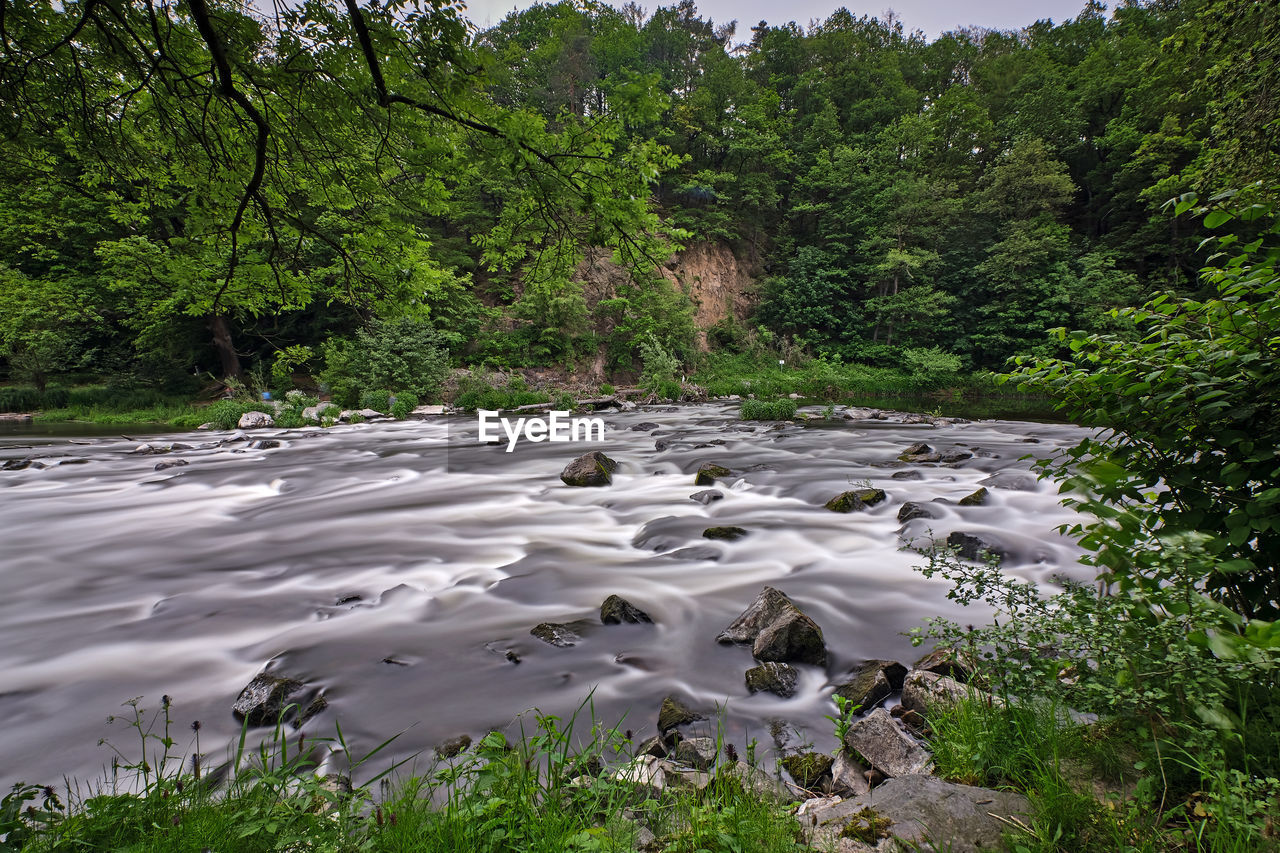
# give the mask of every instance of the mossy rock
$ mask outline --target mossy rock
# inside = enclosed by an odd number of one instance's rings
[[[567,465],[559,477],[566,485],[578,487],[589,487],[608,486],[612,483],[611,475],[616,469],[618,463],[599,451],[592,451],[579,457]]]
[[[747,670],[745,676],[746,685],[750,693],[769,692],[782,698],[789,698],[795,694],[798,677],[798,672],[791,664],[769,661]]]
[[[986,503],[989,494],[987,488],[981,487],[971,494],[959,500],[957,505],[964,506],[980,506]]]
[[[880,503],[886,499],[886,494],[882,489],[864,488],[844,492],[829,500],[824,506],[829,510],[844,513],[862,510]]]
[[[847,838],[867,844],[875,845],[882,839],[889,837],[889,827],[893,824],[892,820],[882,816],[868,806],[852,815],[840,834],[842,838]]]
[[[715,463],[708,462],[701,465],[698,470],[695,477],[695,485],[706,486],[710,486],[715,484],[717,478],[730,476],[733,471]]]
[[[782,759],[780,763],[797,784],[806,789],[816,789],[822,777],[829,773],[834,761],[832,756],[820,753],[808,752],[808,753],[788,755]]]
[[[748,531],[744,528],[735,526],[719,526],[708,528],[704,530],[702,536],[707,539],[733,541],[748,535]]]
[[[652,618],[645,612],[618,595],[610,595],[602,604],[600,611],[600,616],[602,624],[643,623],[652,623]]]
[[[658,732],[664,736],[679,726],[706,719],[704,715],[694,711],[674,696],[669,695],[663,700],[658,717]]]

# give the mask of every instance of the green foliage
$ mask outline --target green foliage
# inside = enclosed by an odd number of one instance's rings
[[[292,345],[277,351],[271,365],[271,374],[273,385],[276,389],[287,390],[293,386],[293,374],[314,357],[315,353],[312,347],[304,345]]]
[[[392,407],[391,399],[393,395],[389,390],[370,390],[362,392],[357,403],[360,409],[370,409],[385,414],[389,413]]]
[[[228,399],[214,402],[198,414],[205,420],[200,421],[213,423],[216,429],[227,430],[235,429],[238,425],[241,416],[251,411],[260,410],[262,404],[250,401]]]
[[[522,378],[513,374],[500,387],[493,384],[490,377],[482,373],[470,373],[459,380],[457,391],[452,402],[454,406],[469,410],[483,409],[490,410],[512,409],[522,405],[549,402],[551,398],[549,393],[529,391]]]
[[[1209,228],[1239,219],[1240,233],[1217,238],[1218,251],[1201,274],[1212,295],[1198,300],[1162,294],[1140,308],[1115,311],[1134,331],[1127,335],[1055,331],[1054,336],[1070,346],[1072,358],[1024,362],[1013,378],[1021,387],[1049,395],[1068,417],[1084,425],[1104,428],[1105,434],[1082,441],[1059,465],[1045,464],[1065,479],[1064,490],[1080,493],[1070,501],[1098,519],[1083,532],[1097,566],[1123,587],[1163,582],[1157,565],[1143,566],[1143,559],[1159,560],[1160,543],[1172,533],[1202,532],[1212,561],[1204,563],[1206,588],[1246,619],[1274,619],[1280,612],[1280,477],[1273,451],[1280,442],[1280,319],[1280,277],[1275,270],[1280,254],[1280,224],[1271,205],[1223,195],[1201,211]],[[1179,213],[1191,209],[1196,201],[1190,196],[1178,203]]]
[[[397,419],[402,419],[407,418],[412,411],[419,405],[419,401],[416,395],[411,392],[405,391],[400,391],[395,396],[395,400],[390,409],[390,414]]]
[[[935,388],[956,380],[960,374],[961,362],[959,357],[945,353],[935,347],[927,349],[907,349],[902,354],[904,366],[909,375],[918,381],[922,387]]]
[[[796,401],[789,399],[779,399],[774,401],[756,400],[746,400],[741,404],[740,418],[744,420],[789,420],[795,416],[797,408]]]
[[[682,367],[680,361],[673,353],[666,349],[653,333],[649,333],[640,340],[639,351],[642,364],[641,382],[647,389],[655,391],[674,382]]]

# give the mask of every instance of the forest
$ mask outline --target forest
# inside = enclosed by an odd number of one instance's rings
[[[806,25],[709,21],[690,0],[651,11],[593,3],[537,4],[479,32],[450,4],[304,2],[267,13],[233,4],[80,1],[4,3],[0,180],[0,351],[12,385],[45,388],[86,382],[191,395],[217,377],[285,390],[300,376],[359,383],[369,336],[388,323],[437,361],[502,369],[547,366],[627,380],[643,369],[641,344],[688,372],[718,356],[803,359],[943,373],[1001,369],[1010,355],[1058,353],[1046,329],[1115,330],[1111,311],[1165,292],[1194,295],[1206,231],[1190,213],[1174,214],[1171,199],[1274,184],[1280,149],[1277,86],[1280,16],[1272,4],[1221,0],[1089,3],[1075,19],[1009,31],[959,29],[931,41],[898,22],[839,11]],[[673,251],[708,242],[726,247],[750,275],[749,307],[698,330],[690,295],[659,273]],[[588,271],[602,262],[614,273],[599,287]]]

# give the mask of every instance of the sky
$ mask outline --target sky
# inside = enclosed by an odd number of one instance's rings
[[[931,40],[943,32],[963,26],[975,26],[1004,29],[1017,29],[1048,17],[1056,23],[1076,16],[1085,5],[1085,0],[845,0],[790,0],[784,3],[777,0],[698,0],[697,5],[702,15],[718,24],[738,20],[738,38],[749,37],[749,29],[763,19],[774,26],[793,20],[804,26],[812,19],[823,20],[842,4],[856,16],[867,14],[884,19],[887,10],[892,9],[901,19],[908,30],[921,29]],[[532,5],[531,0],[467,0],[467,16],[482,28],[496,24],[512,10]],[[673,5],[673,0],[636,0],[649,13],[660,5]],[[618,6],[626,0],[612,0]]]

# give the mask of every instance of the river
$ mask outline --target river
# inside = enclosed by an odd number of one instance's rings
[[[134,758],[139,749],[122,722],[106,722],[130,698],[153,710],[169,695],[179,754],[190,749],[190,722],[201,721],[201,749],[216,761],[240,733],[230,709],[240,690],[265,667],[322,688],[330,706],[304,729],[331,736],[336,720],[357,753],[403,731],[376,769],[420,751],[419,770],[430,764],[430,747],[448,737],[497,729],[518,734],[517,716],[533,708],[567,717],[591,693],[597,716],[643,737],[653,733],[658,705],[669,692],[720,719],[728,742],[769,744],[770,721],[779,720],[820,749],[832,748],[830,680],[864,657],[912,661],[921,654],[902,633],[933,615],[974,623],[987,614],[948,602],[946,584],[912,571],[924,558],[903,546],[958,531],[995,534],[1012,553],[1005,568],[1024,578],[1087,577],[1077,546],[1054,530],[1076,519],[1049,483],[1023,476],[1022,489],[994,488],[983,506],[955,505],[995,471],[1030,471],[1029,453],[1042,457],[1079,440],[1083,430],[1068,425],[994,420],[939,426],[860,420],[787,425],[739,422],[732,404],[605,413],[606,439],[594,444],[521,444],[514,453],[475,442],[476,419],[463,416],[296,431],[255,431],[249,438],[278,440],[277,447],[251,447],[242,435],[206,433],[126,438],[0,437],[0,461],[34,459],[42,463],[0,474],[0,784],[100,778],[112,755],[103,737]],[[713,640],[769,584],[783,590],[822,627],[830,654],[827,670],[804,666],[797,696],[748,695],[742,673],[753,664],[749,648],[720,646]],[[602,449],[621,464],[609,488],[570,488],[557,478],[565,463],[588,449]],[[888,501],[865,512],[838,514],[822,508],[830,497],[863,482],[887,490]],[[953,466],[897,463],[906,446],[919,441],[978,454]],[[599,604],[614,593],[648,611],[655,624],[600,626]],[[706,506],[693,500],[693,471],[708,460],[735,471],[718,485],[725,497]],[[572,648],[552,647],[529,635],[534,624],[574,622],[582,639]],[[935,501],[933,520],[896,521],[903,501]],[[712,525],[741,525],[750,534],[735,542],[707,541],[700,532]],[[190,444],[160,456],[137,451],[141,442]],[[158,462],[188,463],[157,472]]]

